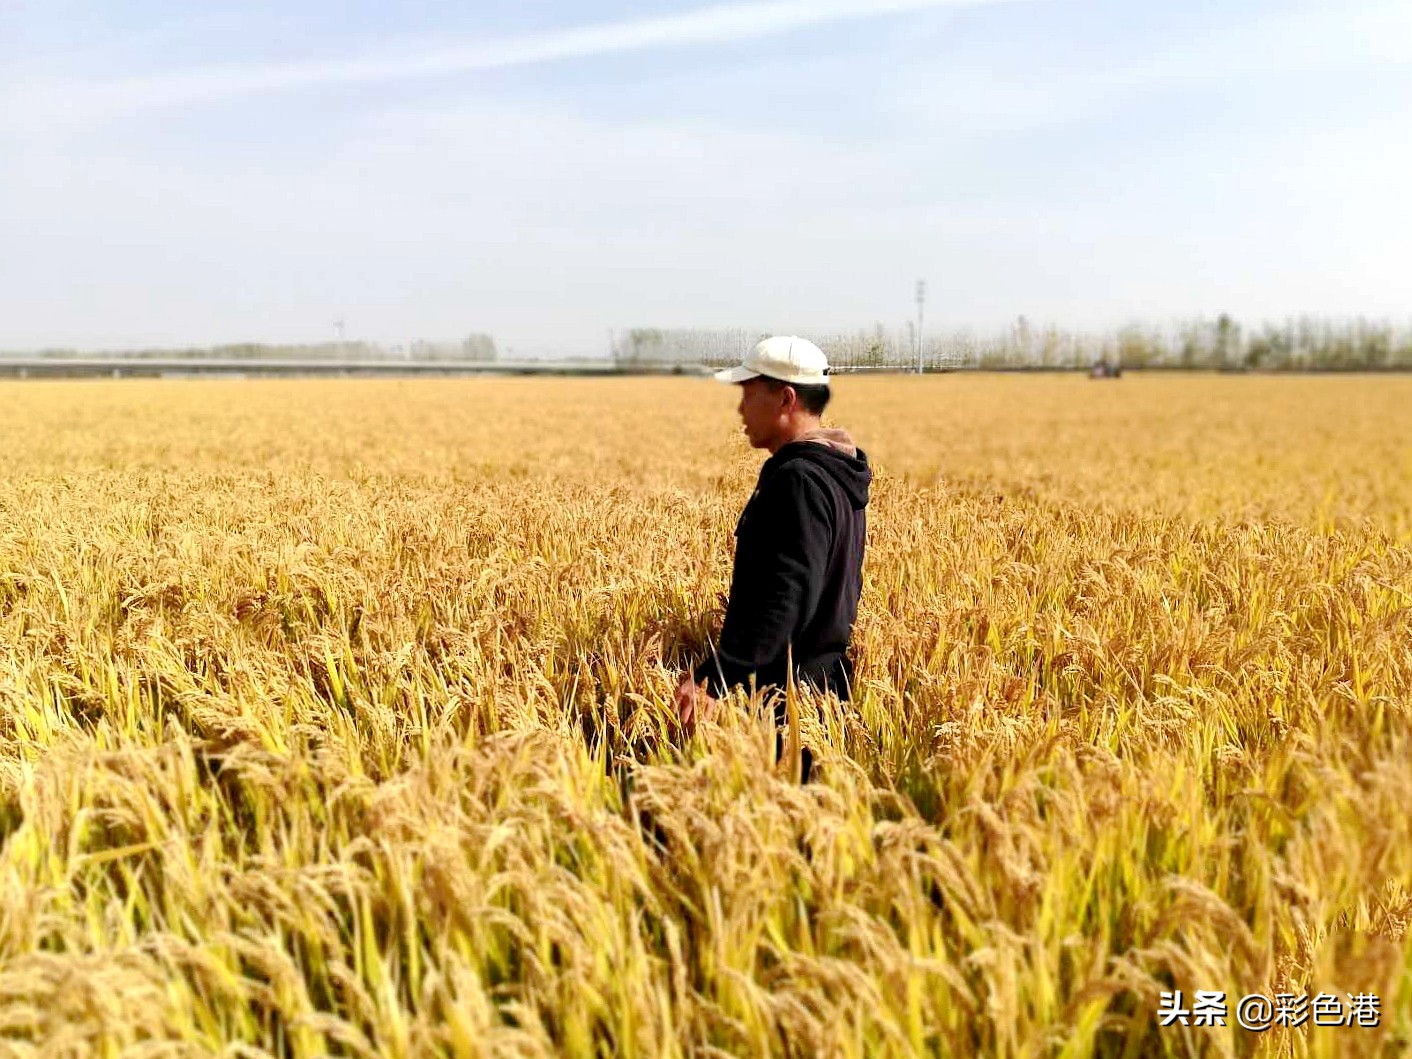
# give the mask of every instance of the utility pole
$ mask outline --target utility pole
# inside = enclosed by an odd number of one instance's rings
[[[923,371],[923,350],[924,346],[923,329],[923,313],[925,298],[925,280],[919,279],[916,284],[917,322],[916,329],[916,341],[917,371],[920,375]]]

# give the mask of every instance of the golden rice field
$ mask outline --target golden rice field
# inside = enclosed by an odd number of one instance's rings
[[[733,529],[761,458],[738,435],[734,392],[702,380],[129,381],[0,383],[0,1056],[1240,1056],[1396,1056],[1412,1044],[1412,378],[948,377],[842,378],[830,421],[851,428],[876,465],[853,708],[804,699],[798,716],[822,763],[820,782],[798,786],[756,707],[744,702],[685,741],[666,708],[678,671],[718,628]],[[1378,994],[1381,1025],[1247,1031],[1235,1025],[1158,1028],[1159,993]]]

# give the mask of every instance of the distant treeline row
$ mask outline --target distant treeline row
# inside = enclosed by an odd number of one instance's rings
[[[279,360],[354,360],[381,361],[401,359],[420,361],[485,361],[497,359],[497,349],[489,334],[473,334],[459,342],[438,342],[415,340],[403,345],[384,345],[360,341],[338,341],[310,344],[279,344],[241,343],[199,348],[154,348],[108,351],[98,354],[68,349],[44,349],[33,355],[50,358],[121,357],[139,359]]]
[[[1034,326],[1022,316],[1009,328],[986,335],[967,330],[926,334],[919,351],[914,330],[889,330],[882,327],[843,333],[800,332],[826,350],[832,365],[845,368],[912,368],[920,361],[927,369],[1086,369],[1098,363],[1134,369],[1317,371],[1412,370],[1412,326],[1379,321],[1306,317],[1249,328],[1224,315],[1165,327],[1133,325],[1111,332],[1086,332]],[[489,334],[475,333],[458,342],[413,341],[399,346],[353,341],[295,344],[240,343],[198,348],[150,348],[99,352],[47,348],[31,355],[59,359],[101,356],[146,359],[389,361],[497,361],[497,346]],[[712,367],[737,362],[761,338],[776,332],[745,329],[670,329],[638,328],[611,334],[610,354],[618,366],[703,365]]]
[[[1165,328],[1136,325],[1105,333],[1072,332],[1055,327],[1036,327],[1021,316],[1010,329],[987,335],[966,331],[926,335],[919,352],[914,331],[889,331],[878,324],[873,330],[848,333],[803,333],[827,352],[833,366],[861,368],[912,367],[920,360],[926,368],[1087,368],[1099,362],[1126,368],[1159,368],[1205,370],[1343,371],[1412,370],[1412,327],[1363,319],[1337,320],[1309,317],[1246,328],[1225,314],[1211,320],[1196,320]],[[767,332],[746,330],[668,329],[635,329],[613,334],[612,355],[620,364],[675,362],[717,366],[735,362]]]

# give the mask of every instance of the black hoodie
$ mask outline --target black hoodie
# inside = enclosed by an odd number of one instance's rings
[[[763,464],[758,483],[736,526],[737,543],[730,595],[718,648],[693,673],[717,697],[733,686],[750,687],[752,673],[756,687],[785,686],[791,649],[797,678],[822,690],[829,689],[848,699],[853,667],[846,655],[860,597],[866,526],[866,509],[871,472],[866,456],[841,430],[819,430],[783,446]]]

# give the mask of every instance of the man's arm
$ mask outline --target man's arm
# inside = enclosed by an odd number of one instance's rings
[[[756,500],[737,548],[736,567],[747,575],[734,578],[718,649],[695,669],[694,680],[706,683],[712,695],[722,695],[732,685],[748,686],[750,675],[785,655],[795,632],[806,624],[818,604],[831,548],[833,515],[826,490],[803,472],[786,466],[772,476]]]

